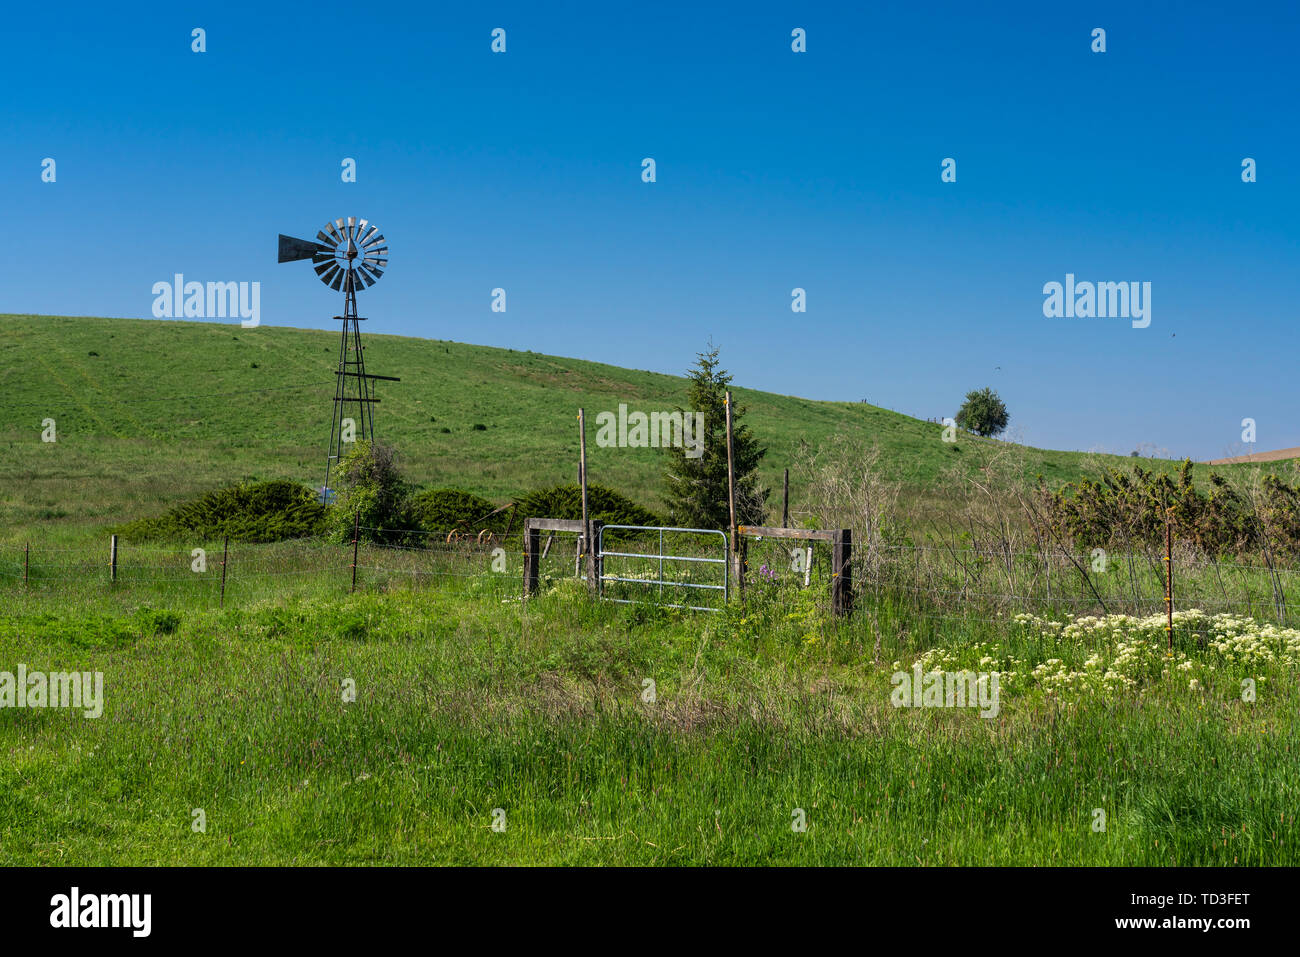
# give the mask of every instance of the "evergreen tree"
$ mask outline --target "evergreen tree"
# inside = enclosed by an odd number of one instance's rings
[[[682,410],[689,430],[694,428],[694,413],[703,413],[703,428],[698,438],[703,442],[702,454],[691,458],[689,444],[667,448],[664,495],[672,522],[680,526],[727,530],[730,522],[728,493],[725,394],[733,378],[718,366],[718,349],[710,347],[709,351],[697,354],[697,364],[689,372],[688,409]],[[738,524],[761,525],[766,517],[768,490],[759,485],[758,467],[766,452],[742,420],[746,409],[737,402],[732,411],[737,520]]]

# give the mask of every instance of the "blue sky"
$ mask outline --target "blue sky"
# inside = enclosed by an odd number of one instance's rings
[[[1022,4],[558,4],[66,5],[13,9],[0,40],[0,194],[11,225],[0,312],[149,317],[158,280],[260,281],[263,324],[330,328],[341,297],[316,281],[305,264],[276,264],[276,233],[311,237],[328,218],[357,214],[378,223],[391,242],[390,272],[361,298],[368,330],[518,348],[680,374],[711,336],[740,384],[813,398],[867,401],[927,418],[953,414],[966,390],[990,384],[1008,401],[1015,437],[1038,446],[1126,453],[1140,444],[1201,459],[1239,450],[1243,417],[1257,420],[1259,450],[1300,444],[1295,382],[1300,267],[1299,3],[1206,4],[1182,2]],[[1043,283],[1077,279],[1152,283],[1152,321],[1043,318]],[[944,157],[957,159],[957,183],[939,181]],[[357,183],[340,181],[342,158],[356,158]],[[790,311],[792,288],[807,290],[807,313]],[[1242,158],[1257,160],[1258,182],[1241,182]],[[507,313],[490,311],[492,288],[506,289]],[[42,158],[57,160],[57,182],[41,183]],[[507,30],[507,53],[490,52],[494,27]],[[192,28],[206,29],[207,53],[191,52]],[[641,182],[642,158],[656,159],[657,183]],[[808,52],[790,51],[793,28],[806,29]],[[1106,29],[1107,52],[1091,52],[1093,27]]]

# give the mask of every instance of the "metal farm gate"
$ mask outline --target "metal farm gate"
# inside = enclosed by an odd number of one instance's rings
[[[716,611],[720,608],[689,604],[663,603],[664,589],[692,589],[721,591],[724,605],[729,597],[729,556],[726,532],[711,529],[620,525],[602,525],[597,532],[597,582],[599,596],[605,600],[619,603],[636,604],[636,599],[609,597],[605,595],[605,584],[609,582],[656,588],[659,599],[666,607],[704,611]],[[721,546],[720,557],[672,554],[665,551],[665,533],[718,536]],[[664,577],[664,562],[717,564],[722,566],[722,584],[710,584]],[[610,532],[657,533],[658,549],[655,553],[612,551],[606,550],[605,533]],[[606,557],[639,560],[644,568],[647,561],[657,566],[657,578],[628,577],[607,574],[605,570]],[[681,597],[686,602],[691,592],[685,592]]]

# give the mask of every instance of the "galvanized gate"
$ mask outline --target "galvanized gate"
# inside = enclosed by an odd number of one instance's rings
[[[666,588],[699,589],[721,591],[724,605],[729,596],[729,579],[728,540],[725,532],[709,529],[648,526],[605,525],[599,529],[597,546],[598,590],[601,598],[618,603],[636,604],[636,599],[614,598],[605,596],[605,582],[613,582],[655,587],[661,600]],[[664,533],[688,533],[720,537],[722,557],[707,557],[669,554],[665,552]],[[722,585],[679,581],[664,578],[664,562],[688,562],[723,565]],[[643,553],[607,551],[605,547],[605,534],[611,531],[646,532],[658,533],[658,553]],[[606,575],[605,557],[646,560],[657,562],[658,578],[635,578]],[[663,603],[666,607],[705,611],[716,611],[720,608],[685,604]]]

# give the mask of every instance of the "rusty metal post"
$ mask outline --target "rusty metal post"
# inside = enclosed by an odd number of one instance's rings
[[[220,597],[220,607],[224,609],[224,597],[226,586],[229,535],[225,535],[223,547],[222,570]]]
[[[1167,507],[1165,511],[1166,577],[1165,601],[1167,608],[1167,635],[1168,647],[1171,651],[1173,647],[1173,572],[1172,549],[1172,532],[1170,518],[1170,511]]]
[[[352,566],[352,575],[351,592],[355,593],[357,573],[359,534],[359,510],[356,510],[354,520],[354,538],[352,543],[354,547]]]

